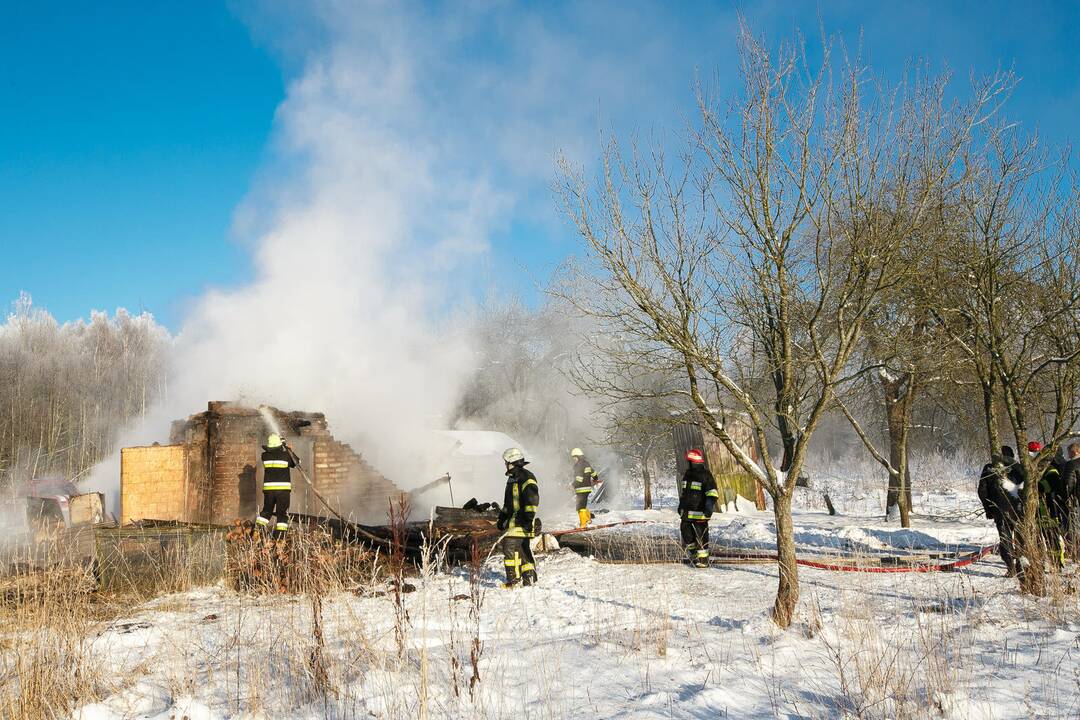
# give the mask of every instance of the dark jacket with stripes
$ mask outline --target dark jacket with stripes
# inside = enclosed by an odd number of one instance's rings
[[[1022,510],[1021,502],[1023,482],[1023,475],[1018,463],[1008,464],[988,464],[983,467],[978,488],[978,494],[987,518],[995,521],[1000,520],[1012,524],[1016,522]]]
[[[576,493],[588,494],[592,492],[596,474],[587,459],[583,456],[575,459],[574,466],[574,475],[573,488]]]
[[[263,485],[263,491],[291,491],[291,468],[296,467],[292,456],[284,446],[273,448],[264,448],[261,458],[264,470]]]
[[[537,480],[534,474],[522,466],[515,465],[508,472],[503,504],[500,516],[500,526],[506,528],[508,537],[532,537],[535,533],[535,521],[539,503],[539,492]]]
[[[680,486],[680,500],[678,509],[683,519],[691,521],[703,521],[708,519],[712,513],[719,495],[714,477],[705,465],[701,463],[691,463],[683,477]]]

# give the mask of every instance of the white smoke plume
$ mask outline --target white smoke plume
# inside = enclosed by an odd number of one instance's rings
[[[618,64],[611,51],[560,33],[566,16],[541,17],[488,4],[457,4],[439,11],[394,3],[323,2],[268,13],[262,6],[245,14],[256,35],[279,49],[287,66],[302,58],[274,120],[275,157],[237,214],[237,229],[253,243],[254,279],[243,287],[211,290],[193,305],[177,336],[167,401],[121,442],[121,446],[167,440],[170,421],[203,410],[208,400],[239,400],[246,404],[325,412],[335,435],[362,450],[378,469],[404,489],[425,482],[424,431],[444,426],[472,366],[469,345],[454,321],[492,277],[483,273],[489,258],[489,238],[506,230],[512,213],[554,218],[549,190],[554,152],[594,146],[598,102],[605,95],[614,105],[630,99],[633,82],[662,50],[654,44]],[[118,461],[97,468],[89,485],[117,495]],[[475,33],[491,33],[493,57],[483,61],[471,55]],[[513,290],[535,281],[517,266],[495,274],[520,276],[503,284]],[[609,21],[598,14],[577,18],[602,26]]]

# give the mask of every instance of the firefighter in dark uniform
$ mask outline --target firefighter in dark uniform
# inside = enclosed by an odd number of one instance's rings
[[[704,455],[700,449],[691,449],[686,455],[689,465],[682,479],[680,487],[680,499],[678,509],[681,517],[680,532],[687,559],[695,567],[709,567],[709,548],[708,523],[715,509],[715,505],[719,496],[715,480],[705,464]]]
[[[509,448],[503,454],[507,479],[503,504],[498,520],[498,529],[505,532],[502,542],[506,575],[505,588],[512,588],[518,585],[533,585],[537,580],[536,564],[529,542],[538,533],[540,523],[536,515],[539,503],[538,483],[534,474],[525,468],[526,461],[520,448]]]
[[[1059,569],[1063,568],[1065,563],[1064,542],[1057,519],[1054,502],[1054,491],[1060,480],[1060,470],[1056,462],[1051,462],[1037,484],[1039,502],[1037,512],[1037,522],[1044,545],[1053,562],[1057,564]],[[1028,442],[1028,453],[1034,459],[1044,447],[1037,441]]]
[[[574,466],[574,480],[572,485],[575,495],[576,507],[579,520],[579,527],[585,528],[592,518],[591,512],[587,509],[587,504],[594,485],[598,483],[598,477],[580,448],[573,448],[570,453]]]
[[[1024,483],[1020,466],[1016,461],[1011,447],[1003,445],[1001,454],[996,453],[992,455],[991,462],[983,467],[977,491],[987,518],[993,520],[999,534],[998,549],[1010,577],[1020,575],[1022,568],[1017,549],[1017,529],[1022,513],[1021,494]]]
[[[278,434],[271,434],[261,456],[264,472],[262,489],[264,500],[263,508],[256,520],[256,525],[263,528],[270,528],[271,517],[277,517],[273,532],[278,536],[284,535],[288,528],[288,511],[292,486],[290,469],[296,466],[296,458]]]

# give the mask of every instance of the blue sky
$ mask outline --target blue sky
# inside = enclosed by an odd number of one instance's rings
[[[373,42],[388,28],[385,5],[358,11],[352,33],[340,32],[308,3],[198,2],[0,3],[0,303],[11,302],[23,290],[62,321],[86,316],[91,309],[147,309],[175,330],[190,303],[211,287],[232,287],[250,280],[254,239],[270,220],[260,216],[270,179],[296,169],[298,159],[284,147],[274,117],[292,82],[333,42]],[[408,112],[437,117],[424,123],[425,140],[438,144],[440,128],[465,151],[455,155],[496,186],[504,209],[483,230],[491,244],[475,282],[536,296],[528,281],[506,281],[523,270],[539,281],[576,245],[554,210],[550,156],[559,147],[586,161],[596,152],[599,126],[644,136],[676,127],[693,111],[690,88],[696,71],[733,87],[735,10],[772,39],[788,35],[795,26],[815,37],[819,20],[853,46],[860,40],[875,69],[897,74],[914,55],[954,69],[961,88],[967,74],[1013,65],[1024,79],[1010,106],[1009,114],[1058,143],[1073,139],[1080,107],[1080,3],[921,3],[624,3],[471,4],[460,28],[453,24],[464,4],[411,6],[394,28],[397,49],[439,51],[417,64],[433,80],[415,84],[418,98],[389,118],[408,125]]]
[[[23,290],[62,320],[85,316],[92,309],[147,308],[174,323],[179,301],[208,283],[230,283],[242,279],[247,271],[244,249],[229,240],[230,217],[260,163],[283,87],[280,68],[266,52],[254,45],[246,27],[218,3],[69,3],[5,3],[0,24],[0,86],[4,98],[0,106],[0,294],[6,303]]]

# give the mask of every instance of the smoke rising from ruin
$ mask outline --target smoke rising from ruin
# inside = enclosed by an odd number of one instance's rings
[[[441,66],[439,59],[455,32],[432,19],[425,29],[395,6],[326,5],[304,20],[318,26],[319,45],[311,47],[275,116],[274,144],[280,153],[236,216],[239,232],[254,232],[253,281],[241,287],[208,291],[190,310],[175,340],[167,399],[121,439],[120,446],[167,441],[170,421],[205,409],[207,400],[236,400],[246,404],[325,412],[336,435],[359,449],[378,469],[405,489],[431,479],[424,476],[425,430],[445,426],[470,368],[468,345],[454,328],[458,310],[471,303],[463,284],[487,249],[487,236],[509,204],[471,158],[473,138],[456,134],[442,120],[453,108],[426,102],[434,86],[461,68]],[[119,461],[116,457],[97,468],[86,485],[118,498]]]
[[[414,61],[395,44],[395,32],[377,35],[345,23],[329,44],[311,57],[276,113],[276,141],[298,173],[271,179],[246,204],[241,214],[269,228],[256,239],[254,281],[244,287],[210,291],[192,309],[178,334],[168,404],[172,418],[200,411],[209,399],[237,400],[247,404],[325,412],[337,435],[356,444],[382,472],[405,488],[422,481],[416,449],[426,429],[440,426],[456,400],[469,362],[463,338],[452,331],[453,313],[441,310],[461,303],[460,289],[441,280],[446,271],[467,268],[483,252],[490,209],[470,202],[483,188],[483,179],[443,173],[457,149],[434,145],[434,127],[401,121],[420,110]]]
[[[120,446],[166,441],[170,422],[205,409],[207,400],[235,400],[248,405],[325,412],[335,436],[350,443],[391,480],[406,489],[431,480],[425,430],[446,427],[477,361],[460,319],[483,289],[495,284],[515,293],[537,280],[518,263],[508,264],[488,244],[519,217],[555,229],[550,186],[556,149],[580,158],[595,136],[599,98],[613,111],[638,99],[628,78],[650,73],[650,53],[635,53],[629,67],[620,43],[635,44],[634,37],[621,36],[606,47],[582,44],[582,38],[565,34],[566,17],[485,5],[419,9],[397,3],[329,3],[275,9],[240,10],[258,38],[280,51],[290,84],[275,117],[272,157],[236,217],[237,232],[253,247],[253,279],[242,287],[211,289],[191,307],[175,340],[167,399],[119,442]],[[89,486],[116,495],[119,464],[117,457],[95,470]],[[479,35],[499,47],[522,48],[492,61],[478,59],[474,51]],[[569,9],[577,25],[608,22],[604,13]]]

